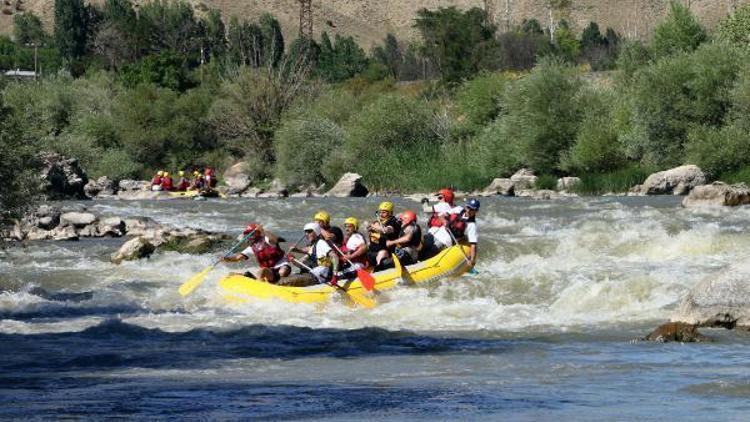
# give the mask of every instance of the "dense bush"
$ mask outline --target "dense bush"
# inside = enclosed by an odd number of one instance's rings
[[[500,73],[483,73],[473,79],[462,84],[456,91],[455,99],[460,118],[468,129],[473,132],[478,131],[500,114],[501,109],[500,102],[506,86],[511,77]]]
[[[38,184],[38,178],[35,172],[40,166],[35,156],[36,151],[31,143],[24,137],[12,115],[12,110],[5,106],[2,93],[0,95],[0,163],[0,177],[3,181],[0,185],[0,223],[9,218],[18,218],[33,204],[37,194]]]
[[[335,183],[335,180],[326,180],[322,168],[327,165],[333,151],[338,149],[346,136],[345,132],[335,123],[326,118],[308,118],[287,120],[276,133],[277,170],[279,177],[290,186],[318,185],[326,181]]]
[[[662,57],[681,52],[687,52],[695,50],[700,44],[706,41],[708,37],[705,31],[688,7],[675,0],[670,0],[670,11],[665,20],[655,27],[652,47],[656,57]]]
[[[631,96],[633,110],[631,131],[623,136],[628,155],[649,165],[664,167],[679,165],[683,160],[683,148],[690,127],[696,125],[719,126],[722,122],[730,103],[729,93],[736,79],[737,73],[744,60],[742,52],[724,44],[712,43],[703,45],[693,53],[682,53],[662,59],[654,64],[644,68],[635,75],[632,85]]]

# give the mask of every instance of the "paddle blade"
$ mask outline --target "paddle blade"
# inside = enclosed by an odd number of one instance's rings
[[[369,291],[373,291],[375,284],[375,280],[373,276],[368,272],[361,268],[357,270],[357,276],[361,283],[364,288]]]
[[[205,279],[210,271],[215,267],[212,265],[195,275],[179,287],[178,291],[182,296],[186,296],[193,292]]]
[[[354,291],[350,291],[344,290],[350,299],[357,304],[365,308],[370,309],[374,308],[377,304],[374,300],[363,295],[362,293]]]

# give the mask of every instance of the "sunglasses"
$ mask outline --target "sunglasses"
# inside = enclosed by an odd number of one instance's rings
[[[311,230],[307,229],[309,230],[304,230],[305,233],[312,233],[315,231]]]

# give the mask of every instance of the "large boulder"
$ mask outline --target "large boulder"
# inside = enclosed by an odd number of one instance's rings
[[[123,236],[126,232],[126,225],[124,221],[119,217],[110,217],[101,219],[96,227],[96,232],[98,237],[119,237]]]
[[[147,239],[143,237],[136,237],[124,243],[118,251],[111,255],[110,261],[118,265],[125,260],[135,260],[149,257],[155,251],[156,247]]]
[[[115,183],[106,176],[102,176],[96,180],[90,180],[84,187],[84,191],[87,196],[91,198],[100,197],[112,197],[117,193],[118,187]]]
[[[228,168],[224,173],[223,177],[225,184],[229,187],[225,193],[228,195],[239,195],[246,191],[251,185],[252,181],[248,174],[249,170],[247,162],[239,162]]]
[[[679,342],[683,343],[700,342],[706,342],[711,340],[697,331],[697,326],[679,322],[669,322],[658,327],[650,333],[644,338],[641,340],[664,343],[669,342]]]
[[[557,180],[556,189],[558,191],[566,191],[566,192],[570,191],[577,185],[581,183],[581,179],[577,177],[562,177]]]
[[[126,180],[121,180],[118,184],[118,191],[150,191],[150,187],[151,185],[149,181],[143,181],[124,179]]]
[[[329,191],[325,193],[325,197],[366,197],[369,192],[362,182],[362,176],[355,173],[345,173],[333,187]]]
[[[88,182],[88,177],[85,172],[80,166],[78,160],[74,158],[67,158],[59,154],[53,153],[42,153],[40,156],[43,166],[40,176],[46,196],[52,199],[66,199],[70,198],[79,199],[86,199],[84,187]]]
[[[482,194],[488,196],[492,195],[513,196],[515,195],[515,182],[508,178],[495,178],[490,185],[485,188]]]
[[[151,218],[149,217],[138,216],[140,217],[130,217],[124,219],[125,229],[128,236],[142,236],[155,230],[161,227],[161,225]]]
[[[79,229],[92,224],[98,219],[94,214],[86,212],[65,212],[60,217],[60,226],[72,226]]]
[[[682,300],[677,309],[670,319],[674,322],[682,322],[700,326],[734,328],[738,326],[746,328],[750,327],[750,268],[750,263],[743,262],[731,266],[715,276],[705,279],[692,288]]]
[[[659,195],[663,194],[686,195],[693,189],[698,186],[706,184],[706,177],[702,170],[697,166],[693,165],[685,165],[671,169],[655,173],[649,176],[638,189],[639,193],[645,195]]]
[[[519,170],[513,175],[509,178],[514,182],[514,187],[515,191],[532,189],[536,183],[538,178],[530,169],[523,168]]]
[[[722,182],[715,182],[711,184],[699,186],[695,188],[682,200],[682,207],[720,206],[734,206],[750,204],[750,190],[745,184],[729,185]]]
[[[34,216],[36,218],[35,225],[39,228],[45,230],[51,230],[55,228],[60,222],[60,218],[62,213],[60,207],[43,204],[35,211]]]

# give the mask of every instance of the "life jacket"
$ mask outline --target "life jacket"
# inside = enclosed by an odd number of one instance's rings
[[[161,185],[163,190],[167,191],[171,191],[173,188],[173,181],[171,177],[163,177],[161,181]]]
[[[273,268],[285,255],[283,250],[277,245],[272,245],[264,240],[254,243],[252,246],[253,251],[258,263],[261,268]]]
[[[380,222],[385,226],[393,227],[393,232],[389,234],[384,234],[379,231],[369,231],[369,237],[370,241],[369,250],[373,252],[377,252],[381,250],[388,249],[385,243],[389,240],[392,240],[398,238],[401,226],[397,219],[393,216],[391,216],[384,222]]]
[[[422,234],[421,227],[417,224],[415,223],[411,223],[414,225],[415,229],[410,240],[403,246],[406,247],[414,247],[412,248],[418,249],[420,246],[422,242]]]
[[[350,260],[355,263],[359,263],[366,267],[370,264],[366,253],[363,254]],[[349,238],[347,238],[343,243],[340,249],[344,253],[350,252],[354,252],[354,250],[349,250],[347,245]],[[351,236],[357,235],[361,236],[364,243],[364,237],[359,232],[355,232]],[[365,244],[366,246],[366,241]]]
[[[187,189],[190,185],[189,180],[184,177],[182,177],[179,182],[176,188],[177,191],[186,191]]]
[[[310,256],[313,262],[315,262],[317,266],[325,267],[329,267],[333,264],[327,254],[322,256],[318,256],[317,246],[321,240],[316,240],[314,244],[312,245],[311,249]]]
[[[457,239],[461,239],[464,235],[467,225],[468,221],[463,218],[466,213],[462,212],[459,214],[450,214],[448,221],[448,227],[449,229]]]
[[[433,211],[431,216],[428,222],[428,228],[437,227],[442,227],[444,224],[443,220],[439,215],[434,209],[434,207],[433,206]],[[452,204],[447,204],[450,205],[452,208]]]
[[[202,176],[199,176],[195,178],[192,185],[194,189],[202,189],[204,185],[204,181]]]
[[[155,175],[151,182],[151,185],[161,185],[162,181],[162,177],[157,175],[156,177]]]

